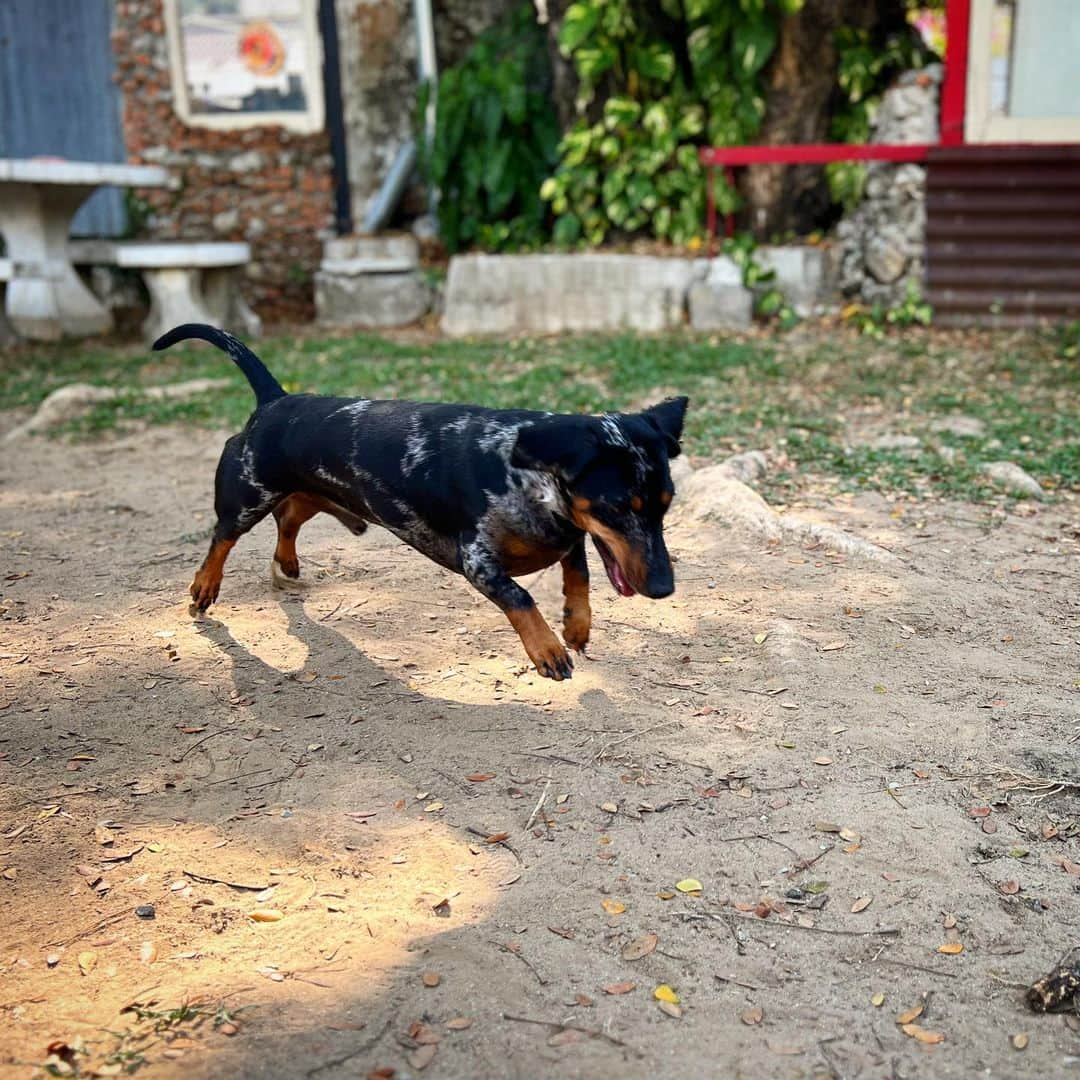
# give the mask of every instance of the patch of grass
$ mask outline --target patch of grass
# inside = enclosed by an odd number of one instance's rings
[[[723,339],[676,335],[656,339],[629,335],[501,342],[413,341],[363,334],[346,337],[314,335],[271,337],[256,348],[286,389],[297,392],[457,401],[569,411],[638,408],[670,392],[691,396],[685,443],[690,454],[716,455],[753,447],[781,447],[799,472],[831,475],[846,487],[976,499],[992,494],[978,470],[985,461],[1012,459],[1050,487],[1080,489],[1080,326],[1022,334],[956,334],[910,329],[880,339],[804,324],[795,334]],[[24,348],[0,361],[0,409],[32,407],[55,388],[73,382],[139,387],[206,377],[229,379],[226,389],[183,400],[148,400],[135,393],[99,405],[63,429],[85,437],[130,423],[172,423],[239,429],[251,411],[253,397],[242,375],[217,350],[193,345],[155,354],[138,347],[67,346]],[[958,413],[982,422],[984,430],[974,439],[931,430],[935,418]],[[885,433],[917,435],[924,443],[914,454],[871,448],[874,436]]]

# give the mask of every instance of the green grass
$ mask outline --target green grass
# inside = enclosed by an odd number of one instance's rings
[[[792,335],[716,340],[680,334],[656,339],[625,336],[503,342],[410,342],[371,335],[271,337],[257,347],[269,367],[290,391],[460,401],[572,411],[639,407],[667,393],[685,393],[692,397],[685,442],[689,453],[713,456],[753,447],[782,449],[789,466],[772,480],[781,492],[815,473],[843,487],[901,491],[920,496],[986,497],[990,492],[977,471],[982,462],[1007,458],[1017,462],[1050,487],[1080,489],[1080,365],[1076,327],[1055,333],[954,335],[911,329],[882,340],[806,325]],[[253,398],[242,376],[218,351],[188,346],[154,354],[138,347],[63,346],[20,349],[0,361],[0,410],[33,406],[55,388],[73,382],[140,387],[202,377],[227,378],[228,388],[182,401],[151,401],[134,394],[98,406],[64,430],[82,436],[137,422],[240,428],[250,412]],[[976,440],[928,434],[931,420],[955,412],[983,420],[986,432]],[[924,448],[912,456],[868,447],[872,435],[885,433],[923,436]],[[947,463],[934,446],[954,447],[956,457]]]

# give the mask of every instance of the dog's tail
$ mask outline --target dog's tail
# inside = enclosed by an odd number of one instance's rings
[[[194,338],[206,341],[227,353],[247,378],[255,394],[259,407],[287,395],[286,392],[257,356],[245,345],[231,334],[209,325],[190,323],[178,326],[160,337],[154,342],[152,348],[156,351],[162,350],[180,341]]]

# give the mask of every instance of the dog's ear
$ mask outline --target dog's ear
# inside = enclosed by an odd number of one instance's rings
[[[688,400],[685,395],[668,399],[643,411],[642,416],[657,429],[665,439],[669,457],[676,457],[680,452],[680,442]]]
[[[596,435],[587,417],[568,416],[544,419],[520,428],[509,462],[514,467],[551,473],[570,483],[577,478],[595,456],[598,448]]]

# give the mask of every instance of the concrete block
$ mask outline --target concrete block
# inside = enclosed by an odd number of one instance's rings
[[[632,330],[655,333],[684,324],[686,293],[695,275],[694,260],[611,254],[546,254],[542,255],[469,255],[452,258],[447,279],[442,329],[451,336]]]
[[[416,238],[409,234],[402,234],[356,235],[334,238],[325,242],[322,269],[332,273],[350,274],[374,272],[387,273],[415,270],[419,263],[419,248]]]
[[[323,324],[343,327],[374,328],[402,326],[416,321],[429,311],[432,302],[431,289],[419,273],[389,273],[335,274],[321,270],[315,274],[315,298],[318,321]]]
[[[763,246],[754,252],[755,261],[776,274],[772,283],[800,313],[808,313],[814,306],[825,299],[828,285],[825,251],[820,247],[805,245],[787,245],[783,246]]]
[[[693,284],[689,291],[690,326],[697,330],[740,330],[748,328],[752,324],[754,299],[752,291],[740,284],[735,285],[713,286],[706,282]]]

